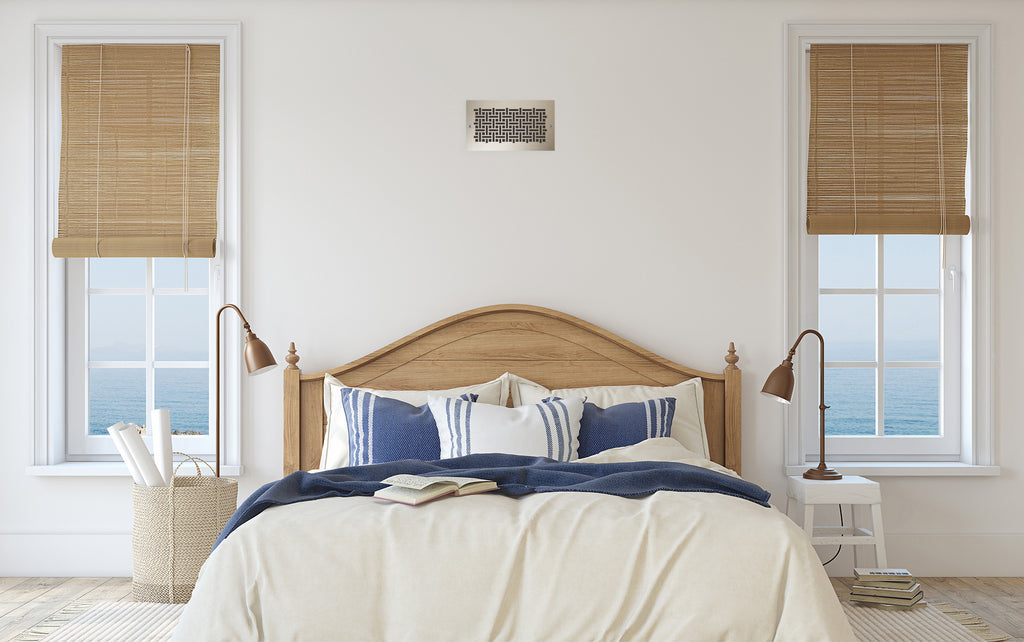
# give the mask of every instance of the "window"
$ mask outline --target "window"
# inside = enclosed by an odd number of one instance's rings
[[[187,275],[183,258],[81,258],[67,259],[68,291],[68,371],[78,379],[68,381],[68,411],[67,454],[69,459],[116,454],[105,428],[119,420],[144,426],[149,423],[147,409],[166,408],[170,411],[172,433],[180,437],[174,449],[183,452],[212,452],[214,447],[210,440],[212,384],[210,321],[216,310],[209,295],[210,259],[189,258]]]
[[[825,338],[826,451],[829,462],[943,462],[989,465],[993,463],[990,392],[989,260],[988,163],[989,28],[984,25],[887,25],[795,24],[787,26],[787,337],[790,342],[803,328],[818,328]],[[858,234],[821,232],[822,219],[844,220],[821,216],[821,193],[849,223],[849,210],[856,211],[858,201],[824,190],[808,195],[808,153],[823,142],[809,137],[813,120],[822,116],[811,111],[810,86],[814,79],[809,50],[812,45],[829,45],[845,59],[852,59],[853,45],[924,45],[925,54],[937,45],[967,45],[968,134],[962,198],[970,224],[970,235],[892,234],[863,225]],[[818,408],[817,353],[800,356],[797,401],[787,419],[787,465],[792,475],[818,459]],[[863,181],[859,189],[862,222],[872,219],[865,205],[877,183],[889,179],[893,171],[882,163],[876,180]],[[839,156],[854,154],[842,147],[850,142],[833,138],[824,143]],[[837,84],[852,87],[855,75],[847,73]],[[869,163],[872,152],[862,148],[856,157]],[[852,106],[850,118],[839,117],[843,127],[853,127]]]
[[[912,235],[808,236],[808,246],[817,244],[817,318],[813,324],[827,337],[825,370],[826,428],[829,456],[913,456],[926,455],[959,456],[961,419],[959,411],[960,355],[959,239],[947,242],[945,278],[941,278],[941,237]],[[807,452],[816,454],[817,434],[811,430]]]
[[[149,409],[170,408],[175,450],[212,458],[214,443],[209,435],[213,417],[213,321],[216,310],[225,300],[238,300],[238,224],[239,24],[227,23],[45,23],[36,25],[36,102],[37,106],[36,227],[36,412],[34,468],[36,474],[104,474],[103,469],[56,465],[84,461],[120,461],[104,429],[119,420],[145,425]],[[179,45],[188,43],[219,54],[219,80],[214,76],[213,92],[219,92],[219,140],[213,189],[205,188],[204,197],[215,199],[215,222],[205,225],[204,234],[215,228],[216,255],[212,258],[134,257],[83,258],[72,248],[69,258],[54,258],[50,245],[57,235],[60,202],[62,248],[82,246],[81,238],[64,238],[65,193],[58,189],[68,170],[61,167],[62,137],[62,49],[68,45],[101,45],[113,65],[119,44]],[[222,383],[222,469],[230,474],[239,472],[239,372],[224,368]],[[239,362],[241,337],[231,322],[224,324],[223,359]],[[88,240],[85,246],[122,247],[125,239]],[[189,231],[188,253],[195,256],[197,244],[211,246],[215,240],[197,241]],[[143,247],[160,247],[167,239],[143,238]],[[119,214],[127,210],[121,196]]]

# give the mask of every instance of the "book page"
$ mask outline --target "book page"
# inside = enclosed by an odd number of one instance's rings
[[[440,497],[452,494],[456,488],[449,484],[433,485],[427,489],[415,489],[398,486],[390,486],[374,492],[374,497],[411,505],[417,505],[434,499]]]
[[[409,488],[422,489],[436,483],[441,483],[454,484],[459,487],[474,483],[489,481],[477,478],[450,476],[452,477],[438,476],[427,477],[418,475],[406,474],[400,474],[383,479],[382,483]]]
[[[446,476],[440,476],[436,477],[431,477],[431,479],[438,480],[443,480],[443,481],[456,484],[459,488],[470,484],[482,482],[488,482],[489,480],[468,477]]]
[[[452,483],[449,479],[438,477],[426,477],[409,474],[401,474],[392,476],[382,480],[382,483],[406,488],[419,489],[423,489],[434,484],[443,483]]]
[[[906,569],[888,568],[858,568],[854,569],[855,577],[861,577],[884,578],[890,578],[897,580],[913,577],[911,573]]]

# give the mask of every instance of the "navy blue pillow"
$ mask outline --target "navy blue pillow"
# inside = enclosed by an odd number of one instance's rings
[[[669,397],[637,402],[619,404],[603,409],[592,403],[585,403],[581,423],[578,454],[581,459],[608,449],[636,444],[649,438],[671,436],[671,426],[677,399]]]
[[[342,388],[341,400],[348,424],[350,465],[363,465],[413,459],[429,461],[440,459],[440,446],[436,423],[428,405],[416,406],[402,401],[380,396],[364,390]],[[473,402],[477,401],[479,394],[467,393],[458,398]]]

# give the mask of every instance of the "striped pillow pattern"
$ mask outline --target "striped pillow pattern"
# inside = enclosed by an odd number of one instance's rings
[[[367,391],[353,388],[342,388],[341,399],[349,431],[349,465],[361,465],[413,459],[429,461],[441,458],[437,427],[433,415],[426,404],[418,407],[398,400],[380,396]],[[467,393],[458,398],[467,402],[478,400],[478,394]]]
[[[636,444],[649,438],[662,437],[671,437],[671,428],[675,410],[676,398],[660,398],[614,405],[603,409],[592,403],[586,402],[584,406],[579,439],[579,457],[587,457],[608,449]]]
[[[442,458],[456,457],[470,454],[491,452],[546,457],[559,461],[569,461],[577,458],[579,432],[584,400],[580,398],[561,399],[515,408],[469,402],[465,400],[430,396],[427,401],[436,422]]]

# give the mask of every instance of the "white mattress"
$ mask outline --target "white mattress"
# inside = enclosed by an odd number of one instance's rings
[[[586,493],[543,493],[516,499],[490,494],[449,498],[416,507],[365,497],[324,499],[271,508],[240,527],[209,557],[173,638],[182,641],[221,640],[461,640],[739,640],[855,640],[818,558],[802,530],[777,510],[720,494],[661,491],[641,499]],[[599,455],[588,461],[659,460],[685,461],[725,470],[688,452],[672,439],[657,439]]]

